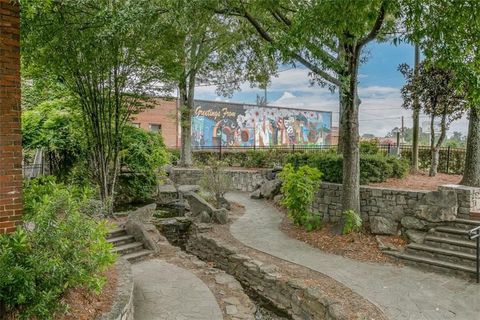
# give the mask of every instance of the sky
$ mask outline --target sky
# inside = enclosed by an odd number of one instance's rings
[[[400,63],[406,63],[413,66],[414,56],[414,48],[408,44],[395,45],[387,43],[373,43],[365,48],[364,53],[368,59],[359,69],[359,94],[361,101],[359,117],[360,129],[360,134],[373,134],[379,137],[383,137],[394,128],[400,126],[403,115],[405,127],[412,127],[411,110],[402,109],[402,101],[400,90],[405,81],[402,75],[397,69]],[[331,111],[333,116],[333,125],[338,127],[338,92],[332,93],[326,88],[309,85],[308,70],[302,67],[281,66],[277,77],[272,78],[271,82],[267,89],[267,100],[269,105],[296,108],[294,107],[323,111]],[[264,96],[264,90],[259,88],[251,88],[249,84],[245,82],[239,92],[228,98],[218,96],[215,92],[215,87],[197,87],[195,93],[195,99],[227,101],[245,103],[256,103],[257,95]],[[465,116],[450,126],[449,135],[457,130],[466,135],[468,127],[468,121]],[[421,114],[420,123],[428,121],[429,117]]]

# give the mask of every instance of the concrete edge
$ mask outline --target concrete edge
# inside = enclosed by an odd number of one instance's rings
[[[110,311],[102,316],[96,318],[96,320],[133,320],[133,293],[134,285],[131,264],[126,260],[120,257],[119,257],[114,265],[116,267],[118,275],[116,293]]]

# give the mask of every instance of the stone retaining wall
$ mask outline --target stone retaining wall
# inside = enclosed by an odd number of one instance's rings
[[[266,181],[266,174],[268,170],[264,169],[260,170],[250,170],[246,169],[240,170],[229,170],[225,172],[232,178],[232,186],[234,190],[247,192],[251,192],[255,190]],[[203,175],[203,170],[196,168],[173,168],[171,176],[172,181],[179,185],[191,185],[198,184]]]
[[[118,274],[116,294],[110,311],[102,316],[97,318],[97,320],[134,320],[133,291],[134,288],[133,277],[130,263],[123,258],[119,258],[115,264]]]
[[[349,319],[342,307],[342,303],[349,303],[327,295],[321,287],[309,285],[299,279],[292,279],[281,273],[275,265],[266,265],[245,255],[238,254],[237,249],[219,240],[203,234],[197,234],[190,237],[187,247],[187,251],[197,256],[202,260],[214,262],[217,267],[231,274],[245,286],[276,307],[287,313],[294,319]],[[359,315],[359,319],[366,319],[367,315]],[[382,318],[378,314],[374,317]]]
[[[377,216],[385,217],[390,219],[399,220],[405,215],[413,215],[420,199],[429,191],[422,191],[400,190],[372,187],[360,186],[361,210],[361,215],[364,220],[368,220],[370,217]],[[317,193],[314,201],[312,205],[313,212],[323,215],[323,221],[335,222],[339,221],[341,217],[342,189],[342,185],[333,183],[322,182],[321,186]]]

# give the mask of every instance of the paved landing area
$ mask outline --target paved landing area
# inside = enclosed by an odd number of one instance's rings
[[[224,318],[213,294],[205,284],[192,273],[186,270],[158,259],[144,261],[132,265],[134,281],[134,320],[220,320]]]
[[[400,267],[362,262],[323,252],[295,239],[290,238],[278,229],[283,216],[274,207],[262,200],[250,199],[247,193],[228,193],[227,199],[241,204],[245,206],[246,213],[231,226],[231,231],[234,237],[246,245],[279,258],[301,265],[320,272],[342,283],[380,307],[390,319],[420,320],[424,319],[433,320],[455,319],[462,320],[480,320],[480,285],[440,274],[425,272],[409,267]]]

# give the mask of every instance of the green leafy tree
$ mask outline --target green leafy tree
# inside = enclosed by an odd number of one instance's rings
[[[154,26],[162,11],[150,1],[126,1],[88,0],[84,1],[67,0],[63,1],[50,1],[40,6],[36,1],[27,1],[21,2],[23,8],[22,21],[22,44],[23,62],[28,69],[37,74],[50,74],[62,80],[65,85],[77,98],[80,110],[89,153],[90,170],[100,191],[100,196],[107,211],[111,211],[119,169],[119,157],[121,138],[125,127],[131,115],[146,107],[144,103],[140,103],[152,82],[161,80],[163,73],[156,69],[156,62],[163,57],[158,47],[153,45],[156,35]]]
[[[360,208],[359,185],[359,147],[358,116],[360,100],[357,93],[358,80],[358,69],[362,59],[362,53],[366,45],[372,41],[384,38],[394,27],[399,10],[398,1],[390,0],[354,0],[334,1],[326,0],[304,1],[227,1],[223,12],[240,17],[249,24],[252,28],[267,45],[268,50],[278,50],[284,63],[300,63],[308,69],[313,83],[332,88],[338,87],[340,98],[340,135],[343,157],[343,179],[342,206],[344,211],[351,209],[359,213]]]
[[[421,109],[425,114],[430,115],[430,134],[431,164],[429,175],[434,176],[436,175],[439,162],[439,152],[440,148],[447,138],[447,130],[452,121],[459,119],[463,115],[465,108],[465,102],[463,93],[453,86],[455,75],[451,70],[442,69],[432,64],[428,65],[424,62],[418,68],[417,75],[406,63],[398,67],[407,80],[407,84],[402,88],[402,95],[404,100],[403,107],[408,108],[415,108],[415,101],[417,98]],[[435,120],[440,117],[440,135],[436,139],[436,133]]]
[[[480,71],[478,67],[480,60],[480,55],[478,51],[478,36],[480,29],[477,16],[480,11],[480,2],[475,0],[454,1],[450,0],[402,0],[404,7],[405,24],[407,28],[408,37],[419,45],[427,58],[433,58],[440,66],[454,71],[457,75],[454,85],[465,92],[467,105],[469,109],[469,129],[467,141],[467,149],[464,174],[461,183],[465,185],[480,187]]]

